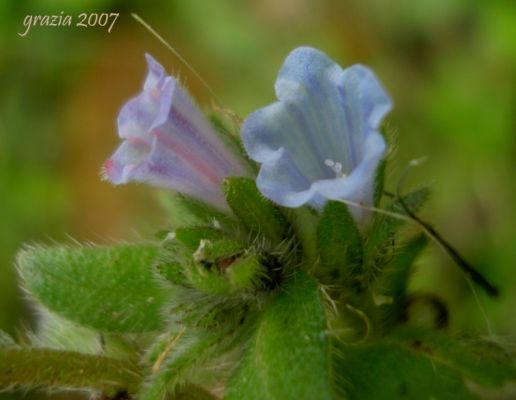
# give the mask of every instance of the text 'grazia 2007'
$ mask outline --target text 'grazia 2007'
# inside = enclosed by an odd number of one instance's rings
[[[24,32],[18,32],[18,35],[24,37],[28,34],[32,27],[68,27],[72,26],[85,28],[92,27],[105,27],[110,34],[115,23],[119,16],[119,13],[83,13],[79,14],[75,17],[71,15],[66,15],[62,10],[60,14],[50,15],[26,15],[23,21]]]

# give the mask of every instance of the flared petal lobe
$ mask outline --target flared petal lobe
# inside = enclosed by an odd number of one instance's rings
[[[391,101],[372,71],[360,64],[343,69],[321,52],[312,48],[300,47],[290,53],[279,72],[275,87],[278,101],[251,114],[243,124],[242,131],[244,146],[249,156],[262,165],[256,182],[263,195],[284,206],[295,207],[307,204],[320,209],[328,199],[343,199],[371,205],[373,196],[373,183],[376,169],[386,150],[385,140],[378,130],[382,119],[391,108]],[[357,219],[361,219],[360,210],[351,209]]]
[[[104,174],[113,184],[121,184],[131,182],[141,182],[170,189],[196,198],[220,209],[228,209],[221,188],[222,180],[229,176],[247,176],[247,171],[243,163],[222,140],[176,79],[166,74],[164,68],[147,54],[148,73],[142,92],[124,105],[118,117],[118,134],[124,140],[112,156],[104,165]]]

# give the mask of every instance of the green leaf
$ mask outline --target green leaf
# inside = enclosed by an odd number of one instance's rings
[[[362,270],[362,260],[363,256],[362,239],[359,231],[346,205],[342,203],[330,201],[325,205],[318,227],[318,233],[317,237],[320,254],[320,267],[316,274],[323,283],[335,285],[344,285],[352,288],[360,277]]]
[[[216,327],[209,330],[186,329],[174,333],[170,332],[163,336],[150,350],[145,361],[151,364],[151,372],[142,386],[138,398],[140,400],[152,400],[161,399],[168,393],[172,393],[181,388],[185,383],[199,374],[199,366],[205,367],[213,363],[222,354],[233,348],[240,339],[240,333],[226,327]],[[225,373],[224,367],[218,366],[211,369],[211,375],[219,378],[219,383]]]
[[[73,351],[82,353],[99,354],[105,347],[98,332],[61,317],[44,308],[39,307],[38,314],[38,328],[36,334],[30,334],[30,344],[35,347],[41,347],[59,350]]]
[[[329,343],[324,309],[320,299],[316,281],[301,271],[281,290],[277,293],[265,311],[249,344],[241,364],[227,386],[225,400],[239,399],[300,400],[305,399],[314,400],[331,398],[330,376]]]
[[[134,394],[137,390],[142,378],[138,367],[127,360],[120,361],[110,358],[85,354],[44,349],[30,349],[0,348],[0,388],[26,389],[33,387],[43,387],[55,389],[87,389],[102,393],[111,398],[121,393]]]
[[[407,221],[387,215],[377,213],[374,217],[373,221],[366,235],[367,239],[364,248],[364,255],[366,258],[366,264],[367,268],[373,268],[377,269],[382,267],[390,252],[393,248],[392,241],[395,235],[398,231]],[[429,197],[429,190],[425,188],[414,191],[404,196],[403,200],[410,209],[415,212],[420,209]],[[386,209],[386,211],[402,215],[406,215],[399,201],[395,199]]]
[[[383,317],[383,323],[384,327],[392,326],[395,322],[399,321],[406,306],[407,294],[408,285],[413,263],[427,244],[428,240],[424,234],[420,234],[411,240],[405,245],[398,249],[396,254],[386,267],[382,276],[378,279],[375,291],[388,301],[380,307],[380,311]]]
[[[158,249],[150,245],[124,245],[111,247],[57,247],[53,248],[31,247],[19,252],[17,259],[19,272],[26,288],[43,305],[57,314],[83,325],[107,332],[140,332],[156,330],[162,327],[163,320],[161,310],[168,297],[166,289],[153,272],[153,265]]]
[[[447,400],[479,398],[475,392],[487,391],[492,393],[516,382],[516,365],[513,358],[509,357],[503,349],[494,343],[467,340],[453,339],[439,332],[426,330],[406,329],[383,340],[351,346],[342,345],[337,363],[337,373],[341,380],[341,386],[347,393],[348,399],[426,399],[431,398]]]
[[[281,242],[286,236],[289,227],[287,222],[277,207],[270,201],[261,195],[252,179],[237,177],[232,177],[224,180],[224,189],[227,201],[232,210],[241,220],[246,227],[255,235],[262,235],[277,243]]]
[[[199,336],[188,334],[186,338],[182,338],[181,332],[168,339],[163,351],[160,353],[158,361],[152,366],[152,372],[147,378],[139,394],[138,399],[145,400],[153,400],[162,399],[169,391],[173,392],[176,386],[186,381],[193,366],[206,351],[218,341],[218,336],[214,334],[208,334]]]

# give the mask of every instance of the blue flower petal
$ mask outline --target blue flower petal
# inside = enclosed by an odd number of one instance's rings
[[[327,199],[340,198],[368,204],[372,203],[372,188],[375,170],[385,151],[385,142],[378,130],[382,119],[392,106],[391,101],[371,70],[361,65],[355,65],[344,70],[321,52],[312,48],[300,47],[290,53],[280,71],[275,86],[278,101],[251,114],[244,123],[242,132],[245,149],[251,158],[262,164],[256,184],[265,196],[282,205],[289,207],[296,207],[307,203],[319,209]],[[338,165],[335,169],[327,164]]]

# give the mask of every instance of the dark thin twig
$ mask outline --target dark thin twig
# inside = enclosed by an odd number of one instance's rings
[[[396,197],[404,211],[411,219],[421,226],[424,231],[442,247],[442,248],[471,280],[485,290],[488,295],[494,298],[499,296],[499,289],[492,284],[489,280],[476,270],[460,255],[456,249],[452,246],[428,223],[417,216],[407,205],[401,195],[402,186],[408,173],[412,167],[419,165],[420,161],[418,160],[412,160],[407,166],[403,172],[398,182],[396,190]]]

